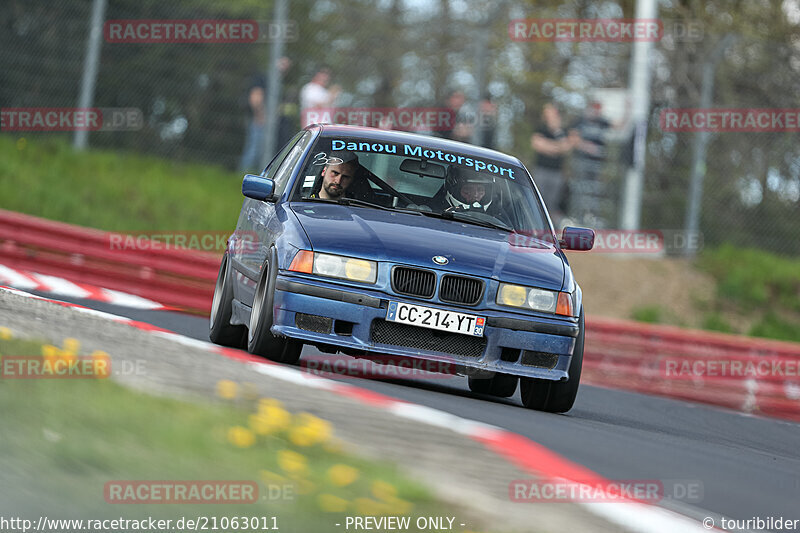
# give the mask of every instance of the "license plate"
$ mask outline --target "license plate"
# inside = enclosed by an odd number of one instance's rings
[[[448,311],[412,304],[390,301],[388,307],[386,320],[438,330],[474,336],[483,336],[485,322],[485,318],[474,315]]]

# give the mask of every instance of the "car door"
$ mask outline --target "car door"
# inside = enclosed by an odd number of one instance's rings
[[[237,273],[234,294],[234,298],[247,305],[252,305],[256,284],[269,249],[281,232],[282,226],[276,217],[276,203],[245,198],[237,227],[237,244],[232,253],[232,264]],[[307,131],[298,133],[281,151],[268,166],[262,175],[275,181],[275,196],[279,197],[283,192],[295,168],[312,138],[313,134]]]

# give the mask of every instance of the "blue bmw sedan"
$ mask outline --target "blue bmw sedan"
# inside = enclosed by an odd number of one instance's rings
[[[480,147],[423,135],[350,126],[312,125],[299,132],[275,157],[261,175],[245,175],[242,188],[245,200],[219,270],[210,317],[210,339],[216,343],[239,347],[282,363],[297,364],[304,344],[314,345],[324,351],[358,356],[411,358],[446,364],[468,377],[472,391],[510,398],[519,386],[524,407],[551,412],[567,412],[574,404],[580,380],[584,338],[582,295],[563,250],[590,250],[594,242],[593,230],[567,227],[558,238],[531,175],[517,158]]]

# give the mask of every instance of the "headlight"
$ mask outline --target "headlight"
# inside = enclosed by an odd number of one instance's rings
[[[293,271],[368,283],[375,283],[377,278],[377,262],[329,254],[312,252],[307,250],[301,250],[295,256],[288,270]]]
[[[528,309],[545,312],[554,313],[566,316],[573,316],[573,312],[572,299],[568,293],[552,291],[541,289],[510,284],[505,283],[501,283],[498,290],[496,301],[499,305]]]

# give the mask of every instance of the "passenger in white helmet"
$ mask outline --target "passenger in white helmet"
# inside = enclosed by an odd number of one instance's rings
[[[473,210],[482,211],[493,216],[499,208],[495,199],[495,178],[491,176],[472,170],[451,165],[448,169],[444,186],[433,198],[433,208],[443,211],[448,210],[457,210],[462,211]]]

